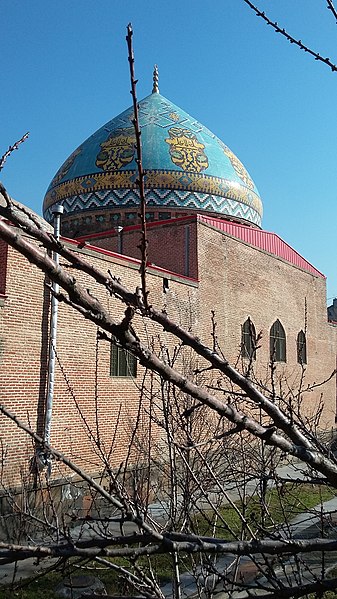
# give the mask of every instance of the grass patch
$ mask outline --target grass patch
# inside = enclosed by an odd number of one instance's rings
[[[98,578],[105,584],[108,593],[113,594],[119,593],[129,594],[130,589],[126,589],[125,585],[121,581],[116,572],[108,568],[101,567],[93,562],[82,566],[80,562],[76,560],[71,560],[67,566],[61,571],[51,572],[37,579],[25,580],[19,585],[4,587],[0,587],[0,599],[44,599],[48,596],[48,599],[57,599],[54,590],[61,581],[70,575],[75,576],[94,576]],[[125,566],[129,565],[126,560],[118,559],[113,562]]]
[[[11,586],[0,588],[0,599],[13,599],[14,597],[18,599],[45,599],[47,596],[49,599],[53,599],[56,597],[52,591],[62,579],[61,576],[55,573],[50,573],[35,581],[30,581],[28,586],[21,588],[17,588]]]
[[[335,493],[328,488],[305,484],[287,484],[282,487],[273,489],[267,491],[264,503],[255,495],[247,498],[245,505],[236,501],[236,506],[243,515],[247,524],[243,523],[238,513],[233,507],[227,505],[220,508],[220,517],[209,511],[202,514],[194,514],[190,523],[191,530],[197,534],[205,536],[214,536],[228,540],[232,540],[236,538],[249,538],[248,525],[262,538],[268,530],[286,521],[291,521],[296,515],[310,510],[319,504],[334,497]],[[109,594],[132,594],[132,589],[128,588],[121,580],[117,572],[107,568],[103,569],[92,563],[85,568],[78,569],[74,559],[63,572],[51,572],[35,581],[31,581],[22,588],[0,587],[0,599],[34,599],[55,598],[53,591],[59,582],[69,574],[97,576],[105,585]],[[166,582],[172,579],[172,556],[167,554],[147,558],[143,557],[137,563],[141,569],[147,572],[150,566],[161,582]],[[198,556],[183,556],[179,555],[181,572],[191,569]],[[132,571],[132,567],[127,560],[120,558],[113,563],[123,566]],[[324,594],[324,599],[337,599],[337,594],[330,591]]]
[[[213,511],[197,515],[192,522],[195,533],[206,536],[213,536],[227,540],[236,540],[246,529],[249,538],[248,527],[261,534],[285,522],[290,522],[295,516],[312,509],[321,503],[333,498],[336,494],[330,488],[307,484],[287,484],[282,487],[268,490],[263,501],[256,495],[246,498],[245,503],[239,501],[235,502],[236,508],[227,505],[220,508],[218,517]],[[245,522],[241,519],[240,514],[244,517]]]

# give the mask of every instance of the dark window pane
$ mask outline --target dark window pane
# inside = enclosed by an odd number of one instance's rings
[[[256,333],[254,325],[252,321],[248,318],[242,326],[241,351],[242,357],[250,359],[256,359]]]
[[[286,337],[284,329],[280,321],[278,319],[272,326],[270,332],[270,359],[275,362],[286,362]]]
[[[298,333],[297,340],[297,355],[298,363],[303,364],[307,364],[307,355],[306,342],[306,338],[305,334],[302,330]]]
[[[110,375],[113,376],[117,376],[118,368],[118,354],[117,347],[113,345],[111,345],[110,362]]]
[[[136,377],[137,373],[137,361],[135,357],[127,351],[120,347],[111,343],[110,368],[110,376],[115,377]]]

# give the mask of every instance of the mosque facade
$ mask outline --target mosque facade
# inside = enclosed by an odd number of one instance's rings
[[[139,103],[145,186],[148,247],[148,284],[150,301],[209,344],[213,344],[215,321],[217,344],[228,360],[243,370],[253,369],[256,381],[263,386],[273,384],[285,405],[297,401],[309,422],[322,407],[321,429],[334,428],[336,411],[336,326],[326,318],[326,277],[276,234],[262,229],[262,201],[254,182],[242,163],[220,139],[191,116],[160,94],[155,76],[153,92]],[[139,282],[139,201],[133,110],[129,108],[102,127],[77,148],[58,170],[47,190],[43,205],[44,219],[52,224],[54,206],[63,205],[61,231],[64,243],[106,272],[110,271],[134,291]],[[131,423],[136,417],[139,399],[139,384],[144,373],[138,364],[99,338],[94,326],[62,303],[59,312],[51,444],[86,464],[92,459],[91,439],[86,426],[94,427],[98,417],[103,440],[115,438],[114,466],[120,463],[128,447]],[[0,303],[1,379],[0,400],[43,436],[48,367],[50,299],[43,275],[14,250],[0,240]],[[27,463],[32,452],[31,444],[11,423],[2,418],[3,466],[9,477],[13,462]],[[78,273],[79,280],[102,300],[118,321],[124,308],[98,288],[82,273]],[[159,336],[156,328],[150,331],[138,322],[143,335]],[[17,483],[21,467],[14,469],[13,480]]]

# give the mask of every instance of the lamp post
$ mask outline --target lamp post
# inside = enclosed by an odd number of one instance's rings
[[[49,355],[48,374],[47,393],[45,413],[44,440],[48,443],[50,442],[50,438],[52,415],[52,411],[54,392],[55,364],[56,352],[57,325],[58,313],[58,301],[55,296],[59,290],[59,285],[53,281],[52,285],[51,304],[50,337],[49,335]],[[51,209],[54,217],[54,236],[58,241],[60,237],[60,222],[64,209],[62,205],[58,204]],[[56,264],[59,265],[59,256],[57,252],[53,252],[53,258]]]

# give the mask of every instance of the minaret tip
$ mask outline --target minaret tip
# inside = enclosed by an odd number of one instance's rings
[[[153,76],[153,86],[152,93],[159,93],[158,81],[159,77],[158,70],[158,66],[156,65],[154,65]]]

